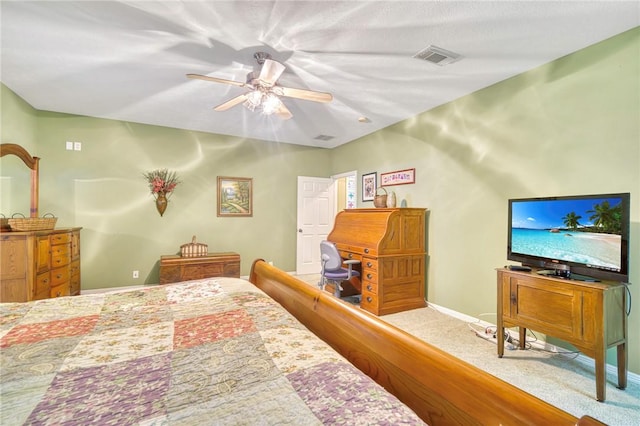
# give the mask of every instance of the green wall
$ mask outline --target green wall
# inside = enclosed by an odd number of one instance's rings
[[[264,258],[287,270],[294,268],[296,252],[296,205],[297,175],[325,176],[330,167],[331,151],[288,144],[281,144],[109,120],[37,111],[16,111],[2,110],[8,124],[27,122],[9,117],[35,116],[37,131],[37,146],[31,154],[41,156],[40,185],[40,215],[51,212],[58,217],[57,227],[81,226],[82,274],[82,289],[124,286],[158,282],[158,262],[161,255],[177,253],[181,244],[190,242],[195,234],[198,241],[208,244],[210,251],[235,251],[241,254],[243,275],[248,275],[251,262],[257,258]],[[253,217],[217,217],[216,206],[217,176],[249,177],[253,179]],[[167,210],[162,218],[157,212],[142,172],[164,167],[177,171],[182,182],[171,196]],[[82,151],[66,151],[65,141],[81,141]],[[2,100],[13,101],[16,97],[3,85]],[[12,211],[28,212],[28,200],[22,209],[16,207]],[[139,270],[141,279],[132,279],[132,270]]]
[[[482,319],[495,323],[496,301],[496,268],[506,264],[507,202],[509,198],[618,192],[631,192],[631,220],[630,290],[633,302],[629,323],[630,370],[640,374],[640,112],[640,28],[623,34],[523,74],[497,84],[333,150],[333,173],[351,167],[363,173],[416,168],[416,184],[393,187],[399,200],[406,199],[409,205],[429,208],[427,297],[430,302],[476,317],[487,313]]]
[[[640,301],[640,207],[640,33],[638,28],[337,148],[328,150],[272,143],[107,120],[41,112],[20,107],[2,108],[3,142],[7,125],[15,135],[37,131],[36,154],[42,157],[41,214],[50,211],[60,217],[58,226],[82,226],[82,269],[83,289],[141,284],[131,278],[131,271],[138,268],[145,282],[157,282],[157,262],[160,255],[174,252],[194,234],[213,251],[235,250],[242,255],[242,272],[245,276],[253,258],[265,258],[286,271],[295,270],[296,176],[326,176],[356,169],[359,174],[416,168],[416,184],[391,187],[408,206],[429,208],[427,296],[431,302],[475,317],[496,311],[496,268],[506,264],[507,198],[609,192],[632,192],[631,283],[632,300]],[[217,218],[215,210],[216,175],[254,178],[254,216],[250,218]],[[162,166],[178,171],[183,181],[173,196],[164,217],[157,215],[141,172]],[[640,374],[640,309],[635,301],[629,320],[630,371]],[[22,101],[2,86],[2,103],[21,105]],[[64,151],[66,140],[83,142],[82,151]],[[483,315],[484,320],[495,322],[495,317]]]

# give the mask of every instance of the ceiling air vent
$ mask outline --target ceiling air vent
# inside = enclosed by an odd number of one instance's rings
[[[320,134],[314,138],[315,140],[328,141],[334,138],[333,136],[326,135]]]
[[[435,46],[431,45],[420,51],[412,56],[415,58],[421,59],[434,64],[441,66],[447,65],[457,61],[461,58],[461,55],[455,53]]]

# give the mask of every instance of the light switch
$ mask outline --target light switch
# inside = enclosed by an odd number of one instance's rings
[[[73,150],[74,148],[74,143],[70,141],[67,141],[66,144],[66,150]]]
[[[80,142],[74,142],[73,150],[74,149],[76,151],[81,151],[82,145],[82,143]]]

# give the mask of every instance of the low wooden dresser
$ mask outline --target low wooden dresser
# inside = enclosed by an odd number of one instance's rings
[[[531,329],[563,340],[572,344],[587,356],[594,358],[595,362],[596,397],[597,401],[606,401],[606,353],[608,348],[617,347],[618,388],[626,389],[628,356],[627,347],[627,290],[624,283],[607,281],[599,282],[585,282],[538,274],[536,270],[532,272],[513,271],[500,268],[497,272],[497,335],[503,336],[507,327],[519,327],[519,349],[526,349],[526,330]],[[504,357],[504,339],[497,339],[498,357]]]
[[[160,284],[164,284],[213,277],[234,277],[239,278],[240,274],[240,258],[239,254],[232,252],[221,252],[219,253],[209,253],[205,256],[193,257],[183,257],[179,255],[162,255],[160,261]]]
[[[0,232],[0,302],[23,302],[48,298],[80,294],[81,287],[80,274],[80,228],[66,228],[41,231],[19,232]]]

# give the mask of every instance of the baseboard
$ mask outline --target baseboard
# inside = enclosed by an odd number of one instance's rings
[[[450,309],[430,302],[427,304],[432,308],[442,313],[464,321],[464,322],[476,324],[485,328],[490,327],[496,327],[496,325],[491,323]],[[538,349],[556,353],[566,352],[567,350],[548,343],[544,341],[540,340],[541,341],[527,342]],[[590,368],[594,368],[594,359],[580,353],[574,359],[578,362]],[[640,375],[632,372],[627,371],[627,381],[640,386]],[[606,364],[606,369],[607,375],[617,376],[617,366]],[[508,329],[507,331],[512,338],[516,339],[520,338],[517,331]]]

